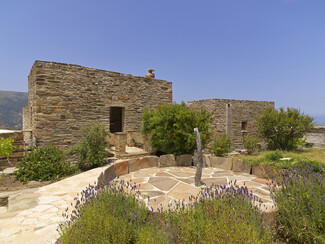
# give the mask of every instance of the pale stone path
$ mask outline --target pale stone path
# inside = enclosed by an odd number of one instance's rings
[[[49,185],[39,188],[23,190],[10,196],[8,209],[5,207],[0,208],[0,243],[13,243],[17,244],[22,243],[54,243],[59,236],[56,230],[59,224],[64,221],[62,214],[67,207],[72,203],[75,196],[83,190],[90,184],[94,184],[101,172],[105,170],[108,166],[94,169]],[[144,169],[121,176],[120,178],[137,184],[137,188],[147,205],[155,210],[159,208],[167,209],[169,204],[175,200],[183,200],[188,201],[189,196],[194,195],[195,197],[200,190],[200,188],[194,186],[194,180],[195,168],[175,167],[170,167],[166,168],[150,168]],[[208,185],[213,184],[226,184],[230,181],[236,180],[238,186],[245,185],[263,200],[266,212],[271,212],[273,203],[266,185],[266,180],[256,178],[255,176],[243,173],[237,173],[215,168],[203,168],[202,181]]]
[[[52,184],[43,187],[23,190],[9,197],[9,203],[8,207],[0,207],[0,243],[13,243],[17,244],[24,243],[31,243],[35,244],[42,243],[54,243],[57,239],[59,235],[56,229],[59,223],[63,222],[62,212],[73,202],[74,197],[89,185],[94,183],[99,175],[107,166],[98,168],[73,176]]]

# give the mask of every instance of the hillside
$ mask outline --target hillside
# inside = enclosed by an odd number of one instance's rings
[[[22,109],[28,102],[28,93],[26,92],[18,92],[4,91],[0,91],[0,128],[22,129]]]

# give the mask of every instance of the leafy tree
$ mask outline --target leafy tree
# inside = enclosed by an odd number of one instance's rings
[[[5,157],[10,165],[13,166],[10,161],[9,159],[11,155],[12,154],[14,149],[17,148],[14,144],[13,146],[14,140],[13,138],[9,138],[5,139],[2,137],[0,137],[0,156],[1,156]]]
[[[202,143],[202,147],[206,146],[211,137],[211,130],[210,123],[213,121],[210,113],[203,109],[197,112],[187,107],[187,106],[183,101],[181,104],[163,105],[159,106],[156,110],[151,109],[144,111],[142,119],[143,123],[142,132],[145,134],[150,132],[151,138],[151,143],[154,149],[154,150],[176,155],[187,154],[192,154],[196,147],[196,139],[194,131],[194,128],[198,128],[199,130]]]
[[[69,155],[78,154],[78,167],[82,170],[88,170],[105,164],[104,158],[107,156],[106,147],[108,147],[108,143],[104,140],[108,134],[108,132],[103,124],[97,122],[90,124],[81,128],[82,140],[76,145],[72,147],[68,153]]]
[[[288,107],[286,111],[283,107],[278,110],[271,108],[267,108],[264,113],[257,117],[256,121],[257,123],[257,128],[261,136],[267,140],[268,144],[271,149],[292,150],[301,143],[305,132],[313,128],[313,118],[300,112],[298,109]]]

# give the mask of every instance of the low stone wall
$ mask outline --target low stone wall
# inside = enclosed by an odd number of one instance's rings
[[[106,184],[113,179],[118,176],[124,175],[141,169],[154,167],[158,167],[159,165],[159,158],[156,156],[144,156],[146,157],[141,157],[136,159],[132,159],[118,160],[112,164],[107,168],[106,168],[104,172],[102,172],[98,178],[97,183],[100,185],[104,185]]]
[[[196,164],[193,159],[194,158],[192,155],[188,154],[178,156],[175,158],[173,154],[159,156],[147,156],[135,158],[123,159],[118,160],[113,163],[102,172],[98,178],[98,185],[105,185],[116,177],[131,173],[142,169],[156,167],[174,167],[181,166],[186,167],[193,166],[193,162]],[[226,170],[230,170],[236,172],[241,172],[254,175],[259,178],[271,179],[276,173],[276,170],[273,168],[263,164],[259,164],[251,165],[244,162],[240,159],[232,158],[219,157],[212,155],[204,155],[204,167],[209,167],[220,168]]]

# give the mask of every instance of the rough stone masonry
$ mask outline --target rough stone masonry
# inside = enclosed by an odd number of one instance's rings
[[[229,99],[209,99],[207,100],[192,101],[188,102],[188,106],[193,109],[198,111],[203,108],[212,114],[213,118],[212,126],[216,135],[225,132],[231,138],[234,143],[234,148],[239,149],[243,148],[242,141],[243,136],[248,135],[256,135],[257,131],[256,130],[255,118],[260,114],[268,107],[274,107],[274,102],[264,101],[235,100]]]
[[[118,132],[127,132],[129,136],[135,135],[139,138],[141,126],[141,119],[142,113],[145,108],[155,108],[161,104],[172,104],[172,83],[167,81],[141,77],[85,67],[77,65],[40,61],[36,61],[33,66],[28,77],[28,103],[23,110],[23,130],[32,130],[34,139],[39,146],[46,146],[52,143],[62,148],[66,148],[75,143],[80,139],[80,127],[92,121],[98,121],[104,123],[108,130],[113,133]]]

